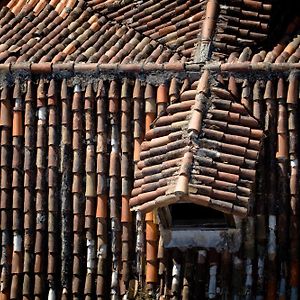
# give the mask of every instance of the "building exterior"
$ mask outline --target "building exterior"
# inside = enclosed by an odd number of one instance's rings
[[[300,40],[299,36],[300,20],[297,3],[266,0],[148,0],[88,0],[28,0],[0,2],[0,191],[1,257],[0,299],[271,299],[299,299],[299,178],[298,155]]]

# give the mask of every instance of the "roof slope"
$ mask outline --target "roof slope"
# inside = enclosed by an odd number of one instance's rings
[[[216,25],[215,36],[213,40],[214,52],[218,57],[227,56],[230,51],[240,51],[245,45],[253,47],[262,42],[267,36],[272,5],[250,0],[240,1],[233,0],[209,1],[212,5],[206,0],[173,1],[169,0],[159,1],[92,1],[73,0],[63,1],[53,0],[49,2],[32,0],[28,2],[11,0],[7,6],[1,7],[0,36],[0,63],[7,62],[22,62],[26,61],[37,62],[43,61],[60,62],[126,62],[164,62],[169,61],[174,54],[177,59],[192,60],[197,50],[204,24],[210,17],[211,9],[215,9],[214,16]]]
[[[246,46],[252,47],[261,44],[268,37],[272,8],[272,1],[242,1],[231,0],[227,1],[220,1],[219,10],[219,15],[217,20],[214,41],[214,49],[215,59],[224,56],[224,54],[228,55],[234,51],[239,51]]]
[[[141,2],[133,1],[107,1],[97,4],[98,1],[90,1],[89,3],[95,11],[107,16],[108,19],[124,24],[140,33],[177,52],[184,57],[190,58],[193,53],[195,46],[198,42],[205,14],[207,0],[191,0],[185,1],[179,0],[175,1],[169,0],[161,1],[145,1]]]
[[[32,2],[22,6],[22,2],[18,3],[19,9],[11,10],[4,6],[1,11],[2,16],[0,34],[0,62],[93,62],[108,63],[144,61],[148,62],[166,62],[176,53],[157,41],[122,23],[111,21],[104,16],[95,12],[82,1],[71,1],[65,2],[51,1],[48,5],[44,2]]]
[[[223,88],[209,83],[208,72],[204,72],[199,82],[197,90],[184,91],[181,95],[180,102],[169,105],[166,116],[160,116],[156,121],[153,128],[145,134],[146,141],[142,145],[141,160],[138,164],[140,172],[136,173],[136,179],[130,202],[131,206],[138,210],[149,211],[156,207],[164,206],[181,201],[185,201],[208,206],[227,213],[231,213],[245,217],[249,209],[255,175],[256,163],[258,159],[263,133],[256,119],[252,117],[243,105],[236,102],[233,96]]]

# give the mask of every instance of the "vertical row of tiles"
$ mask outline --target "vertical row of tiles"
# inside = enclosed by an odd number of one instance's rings
[[[85,164],[85,176],[86,180],[85,199],[85,221],[86,239],[85,243],[87,251],[86,256],[86,269],[87,267],[85,282],[84,294],[86,299],[91,299],[95,289],[94,286],[95,279],[96,241],[95,227],[96,205],[96,153],[95,149],[96,135],[95,120],[96,116],[95,109],[95,95],[92,84],[88,84],[85,91],[84,112],[85,110],[85,145],[86,149]]]
[[[71,286],[72,274],[71,267],[72,269],[72,235],[72,204],[71,195],[72,173],[72,116],[71,105],[72,103],[70,94],[68,92],[67,82],[65,78],[61,83],[60,97],[61,103],[59,107],[60,113],[60,122],[61,126],[60,133],[60,157],[59,172],[61,177],[60,182],[60,190],[58,194],[61,200],[60,211],[61,226],[60,233],[61,242],[60,257],[60,277],[62,290],[61,294],[61,298],[65,300],[70,297],[72,288]]]
[[[23,226],[22,222],[23,218],[22,199],[23,174],[22,169],[23,165],[22,160],[23,125],[22,116],[22,102],[20,82],[16,81],[13,93],[14,106],[13,109],[13,123],[12,134],[13,138],[12,142],[13,144],[12,173],[12,193],[13,191],[12,216],[13,244],[12,267],[11,273],[12,273],[11,291],[10,298],[13,299],[17,299],[19,283],[23,269],[22,271],[22,236]]]
[[[47,268],[47,278],[49,289],[48,299],[50,300],[55,299],[55,288],[58,282],[56,274],[57,266],[59,262],[58,258],[59,254],[57,245],[59,240],[58,230],[59,228],[59,210],[58,212],[59,205],[58,196],[59,192],[58,185],[58,153],[59,147],[58,142],[59,138],[58,136],[59,122],[58,124],[57,96],[58,84],[52,79],[48,86],[48,99],[47,103],[48,107],[48,179],[48,255],[47,259],[48,263]]]
[[[107,162],[108,158],[107,149],[108,137],[107,114],[108,108],[107,101],[108,97],[107,90],[103,81],[99,81],[96,96],[97,131],[97,145],[96,149],[97,159],[97,165],[96,169],[97,175],[97,202],[96,219],[97,227],[96,231],[97,237],[97,256],[98,260],[97,265],[96,294],[98,299],[104,299],[106,294],[108,293],[108,270],[110,269],[109,265],[108,256],[108,198],[107,194],[108,188],[107,184],[108,170],[108,164]]]
[[[289,152],[288,147],[288,129],[287,106],[286,102],[287,98],[287,91],[285,81],[283,78],[278,78],[276,99],[278,103],[277,122],[277,150],[276,154],[277,176],[278,184],[281,188],[278,199],[278,249],[278,255],[280,262],[280,275],[278,279],[281,284],[281,287],[279,292],[281,297],[286,297],[286,285],[288,261],[287,262],[288,253],[287,251],[289,230],[288,221],[289,214],[287,214],[287,208],[289,204],[288,177]]]
[[[73,299],[80,299],[82,296],[83,288],[82,275],[84,274],[86,266],[84,261],[83,250],[84,238],[83,240],[84,230],[84,183],[84,148],[84,117],[83,110],[84,106],[83,95],[83,91],[79,85],[75,85],[72,102],[72,115],[73,119],[72,124],[72,132],[73,130],[72,138],[73,162],[72,171],[73,175],[72,190],[73,218],[73,272],[72,289]]]
[[[142,143],[144,134],[143,129],[143,114],[141,96],[142,98],[140,80],[135,80],[133,91],[133,119],[134,123],[133,134],[134,140],[133,144],[134,148],[133,158],[134,164],[134,173],[138,170],[137,164],[140,160],[141,144]],[[135,220],[136,222],[136,231],[137,237],[135,247],[136,245],[136,266],[137,274],[138,290],[142,290],[144,285],[144,280],[143,276],[144,272],[145,254],[145,220],[143,215],[141,212],[137,212]]]
[[[122,242],[122,253],[121,258],[122,262],[121,269],[120,294],[126,299],[128,292],[131,272],[132,270],[131,265],[133,257],[132,249],[133,239],[132,214],[129,208],[129,200],[132,183],[133,169],[132,153],[133,149],[132,145],[133,139],[131,136],[132,128],[131,122],[132,118],[131,103],[132,105],[132,87],[128,79],[125,79],[122,84],[121,97],[121,126],[120,130],[121,136],[121,185],[122,191],[121,214],[122,234],[121,238]]]
[[[298,149],[299,151],[298,132],[299,126],[297,121],[299,114],[298,106],[299,96],[299,78],[294,74],[290,74],[289,79],[289,85],[287,97],[288,120],[289,150],[289,158],[290,162],[289,171],[290,176],[289,180],[290,198],[290,226],[289,230],[290,238],[290,272],[289,272],[291,291],[291,298],[295,300],[298,296],[299,290],[299,277],[300,270],[298,253],[299,251],[299,238],[298,234],[299,230],[299,169],[298,165],[299,159]]]
[[[0,125],[2,126],[1,135],[1,209],[1,232],[2,230],[1,239],[1,263],[2,267],[1,274],[1,291],[4,299],[9,299],[9,295],[10,283],[9,276],[11,265],[11,251],[12,245],[10,232],[11,222],[11,158],[11,153],[12,149],[11,145],[12,133],[12,119],[11,102],[10,100],[11,94],[6,86],[2,91],[1,96],[1,121]]]
[[[48,244],[47,239],[48,207],[47,194],[47,147],[48,141],[47,132],[48,110],[47,112],[46,93],[47,93],[45,80],[40,78],[37,89],[37,111],[38,119],[37,123],[36,156],[36,181],[35,185],[36,195],[36,203],[35,201],[36,209],[36,220],[35,241],[34,250],[35,256],[34,271],[35,275],[34,284],[34,293],[35,299],[42,299],[46,282],[45,270],[47,266],[47,258],[45,248],[46,250]]]
[[[121,225],[120,220],[120,191],[119,187],[120,181],[120,136],[119,132],[120,122],[120,116],[119,112],[120,104],[120,83],[116,80],[112,80],[110,83],[108,95],[109,102],[109,106],[108,110],[109,114],[110,127],[108,131],[110,140],[109,175],[109,199],[110,221],[111,226],[110,230],[111,234],[111,251],[112,255],[111,268],[112,273],[111,280],[111,299],[118,300],[120,291],[119,288],[120,258],[121,251],[120,238]]]
[[[149,294],[155,296],[155,285],[158,280],[158,263],[157,259],[158,243],[159,236],[157,223],[156,225],[156,219],[155,212],[150,212],[145,215],[146,229],[146,277],[147,289],[149,290]],[[166,94],[167,90],[166,85],[160,85],[157,90],[156,102],[153,96],[153,87],[149,83],[146,87],[148,96],[145,91],[145,100],[147,101],[145,107],[145,135],[149,129],[150,130],[151,123],[155,120],[156,114],[156,106],[162,105],[166,106],[167,103],[163,104],[165,99],[167,100],[167,98],[161,99],[161,103],[159,105],[159,97],[161,86]],[[161,108],[161,113],[163,110]]]
[[[35,213],[34,201],[35,197],[34,189],[35,183],[35,158],[36,152],[35,148],[36,140],[36,132],[35,134],[36,123],[35,114],[33,113],[36,109],[36,104],[34,100],[34,95],[33,84],[30,79],[26,84],[25,104],[24,123],[25,130],[24,133],[24,211],[24,252],[23,279],[22,291],[23,299],[30,299],[32,294],[33,279],[33,270],[34,262],[32,252],[33,254],[34,239]]]

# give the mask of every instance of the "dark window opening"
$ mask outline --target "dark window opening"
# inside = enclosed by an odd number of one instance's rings
[[[170,205],[170,211],[172,218],[172,227],[192,227],[209,228],[220,229],[225,228],[234,227],[234,222],[232,216],[228,215],[214,209],[208,208],[203,206],[190,203],[182,203],[178,204]]]

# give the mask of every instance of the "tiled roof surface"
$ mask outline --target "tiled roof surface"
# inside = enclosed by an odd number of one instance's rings
[[[105,72],[103,76],[72,76],[55,65],[40,74],[14,70],[14,65],[0,65],[0,176],[1,258],[0,299],[131,299],[136,295],[154,294],[161,299],[215,299],[220,298],[297,299],[299,295],[299,147],[298,143],[299,81],[297,72],[274,71],[267,67],[272,62],[297,62],[299,55],[298,27],[300,18],[293,21],[278,44],[269,51],[260,51],[261,41],[265,39],[272,14],[269,1],[240,0],[176,1],[64,1],[12,0],[0,11],[0,62],[86,62],[113,63],[193,61],[195,57],[225,61],[232,65],[229,73],[225,71],[227,64],[211,70],[212,79],[207,90],[197,91],[197,81],[200,73],[188,71],[159,77],[155,71],[148,77],[141,73]],[[242,213],[248,208],[249,186],[253,183],[254,168],[261,132],[257,127],[257,121],[266,134],[257,166],[255,187],[250,191],[255,201],[244,220],[236,219],[242,245],[238,252],[231,253],[222,234],[218,249],[165,249],[163,239],[158,230],[156,213],[133,213],[128,209],[136,172],[135,192],[152,192],[165,182],[163,176],[175,175],[176,184],[185,182],[186,164],[172,166],[162,161],[160,175],[157,165],[143,167],[146,162],[157,163],[157,151],[171,151],[165,155],[174,155],[172,147],[183,149],[192,139],[177,131],[178,127],[187,126],[183,131],[200,133],[199,125],[209,142],[204,145],[196,138],[196,149],[213,146],[220,153],[204,167],[203,152],[217,154],[210,149],[201,152],[202,165],[198,166],[196,153],[190,161],[188,150],[179,158],[189,166],[191,192],[203,195],[201,204],[207,205],[207,196],[223,195],[219,199],[230,206],[230,213],[236,209],[231,203],[237,200],[228,186],[236,190],[243,197]],[[162,134],[169,143],[161,149],[147,148],[155,139],[152,134]],[[198,97],[204,97],[212,102],[202,122],[198,122],[202,109]],[[250,61],[254,64],[264,60],[264,65],[257,65],[255,73],[249,66]],[[250,177],[241,182],[234,172]],[[221,209],[220,202],[211,201],[211,207]],[[254,145],[248,136],[255,132]],[[231,136],[233,128],[239,139]],[[218,165],[226,169],[219,172]],[[232,137],[231,143],[223,142]]]
[[[220,1],[220,10],[216,25],[216,31],[213,44],[214,44],[214,51],[216,56],[219,55],[222,57],[224,53],[228,55],[232,52],[239,51],[246,46],[253,47],[254,45],[261,44],[268,36],[271,15],[272,5],[270,0],[269,4],[267,1],[262,2],[250,1],[236,1]]]
[[[122,22],[144,34],[153,38],[188,57],[194,54],[195,46],[199,41],[199,36],[205,15],[206,5],[206,1],[172,1],[168,0],[162,1],[144,1],[143,3],[132,1],[103,1],[91,0],[89,3],[95,11],[101,11],[109,17]],[[239,50],[246,46],[253,46],[266,39],[272,11],[272,1],[251,1],[221,0],[219,3],[219,8],[216,14],[216,35],[214,39],[215,52],[228,53]]]
[[[129,27],[134,29],[140,33],[160,43],[177,52],[182,56],[190,58],[198,41],[199,35],[201,31],[203,20],[205,17],[206,0],[198,1],[193,0],[185,1],[173,1],[169,0],[159,1],[154,1],[150,0],[142,3],[133,1],[107,2],[95,4],[98,1],[91,1],[89,2],[93,9],[107,15],[108,19],[125,24]]]
[[[6,16],[0,20],[2,25],[0,32],[0,62],[22,62],[26,61],[35,62],[43,62],[47,61],[58,62],[66,62],[70,61],[83,62],[132,62],[141,61],[154,62],[158,61],[162,62],[169,61],[172,56],[179,57],[165,45],[154,39],[145,35],[121,22],[115,22],[110,20],[98,13],[96,13],[82,1],[75,1],[52,3],[38,2],[34,9],[25,5],[20,12],[14,16],[10,11],[5,14],[7,7],[2,8],[1,14]]]
[[[13,299],[18,299],[22,295],[29,298],[33,295],[43,298],[49,293],[58,293],[63,300],[68,296],[81,297],[95,293],[101,298],[104,294],[110,281],[103,269],[107,263],[107,235],[108,217],[122,232],[122,248],[117,240],[112,254],[121,266],[114,271],[123,276],[123,285],[127,286],[129,273],[128,264],[129,257],[124,253],[120,257],[121,249],[128,251],[133,238],[129,233],[128,223],[132,223],[128,208],[128,201],[132,184],[133,161],[137,161],[139,146],[143,138],[145,88],[137,81],[126,81],[122,83],[118,81],[105,82],[99,81],[96,85],[68,86],[66,80],[47,81],[42,79],[36,83],[30,80],[25,82],[16,81],[13,87],[5,87],[1,93],[1,194],[2,263],[1,284],[1,292]],[[90,252],[85,257],[83,245],[87,241]],[[116,294],[120,293],[118,284],[112,287]],[[62,233],[62,245],[56,245]],[[99,252],[96,265],[96,244]],[[152,98],[148,100],[151,104],[156,99]],[[57,284],[63,288],[57,290]],[[122,214],[120,202],[122,197]],[[44,289],[49,285],[50,291]]]
[[[134,62],[138,61],[159,62],[169,61],[171,57],[175,55],[177,59],[192,59],[198,44],[206,14],[206,7],[207,1],[197,1],[193,0],[185,1],[146,1],[142,3],[134,1],[108,1],[104,2],[75,0],[42,2],[32,0],[27,3],[23,1],[11,1],[8,6],[2,7],[0,14],[2,27],[0,31],[0,62],[28,61],[37,62],[41,61],[64,62],[72,61],[81,62]],[[246,45],[255,46],[267,37],[269,22],[271,14],[271,4],[264,4],[254,1],[224,1],[220,2],[218,11],[215,15],[217,28],[213,43],[216,54],[222,57],[233,51],[238,51]]]
[[[186,80],[182,83],[174,78],[156,87],[149,83],[144,85],[138,80],[113,80],[105,81],[97,80],[97,84],[76,84],[62,80],[16,81],[12,87],[6,86],[1,93],[1,186],[1,222],[2,238],[1,267],[2,297],[17,299],[22,296],[41,298],[55,294],[66,300],[67,295],[79,298],[90,295],[96,295],[100,298],[107,293],[126,295],[131,278],[138,275],[132,265],[135,238],[132,232],[132,221],[128,206],[133,179],[134,165],[139,161],[145,127],[151,115],[155,116],[167,106],[169,113],[195,97],[197,84]],[[160,280],[160,295],[176,295],[181,292],[182,278],[186,278],[185,292],[195,292],[196,299],[210,288],[210,293],[244,295],[248,293],[273,297],[277,290],[278,276],[285,278],[298,270],[297,252],[284,256],[286,243],[294,249],[299,240],[296,233],[287,238],[287,217],[292,219],[292,232],[298,232],[298,189],[297,112],[299,86],[297,77],[251,78],[244,79],[232,73],[227,81],[228,76],[215,75],[222,84],[222,89],[212,91],[215,100],[237,97],[258,120],[268,134],[256,185],[254,210],[245,220],[243,249],[241,254],[217,254],[210,250],[183,254],[160,248],[158,258],[161,266],[156,275]],[[188,267],[192,273],[208,263],[216,268],[216,272],[204,275],[183,277]],[[286,256],[291,263],[291,269],[285,276],[275,272],[277,254],[280,261],[285,262]],[[252,271],[247,278],[258,276],[255,293],[252,281],[236,281],[236,275],[242,278],[245,262]],[[278,237],[278,248],[270,247],[265,251],[256,252],[256,248],[274,244],[274,229]],[[224,264],[234,271],[234,276],[223,277]],[[168,122],[168,116],[161,115],[154,124],[160,129],[159,122]],[[220,285],[224,290],[216,290],[211,281],[220,277]],[[180,273],[169,274],[170,267],[174,267]],[[121,280],[111,282],[111,272]],[[119,264],[110,270],[112,259]],[[290,286],[295,287],[299,279],[294,279]],[[183,116],[174,111],[179,119]],[[260,269],[255,269],[258,262]],[[111,241],[108,234],[112,234]]]

